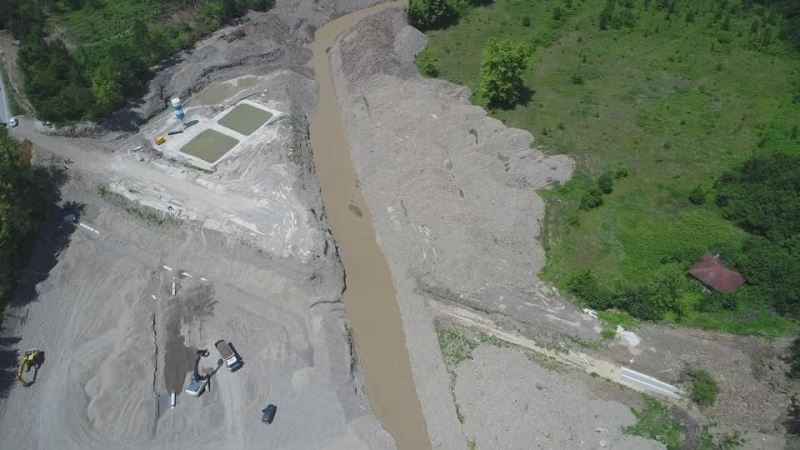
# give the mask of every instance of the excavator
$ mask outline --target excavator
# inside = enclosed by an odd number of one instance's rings
[[[20,361],[20,364],[17,371],[17,379],[24,386],[30,386],[36,381],[36,373],[42,363],[44,352],[36,348],[26,350]],[[24,374],[29,372],[33,366],[34,372],[33,378],[29,381],[25,381]]]
[[[194,366],[190,380],[185,391],[189,395],[197,397],[201,395],[205,390],[209,382],[209,375],[200,376],[199,371],[199,363],[202,357],[210,355],[207,349],[196,350]]]

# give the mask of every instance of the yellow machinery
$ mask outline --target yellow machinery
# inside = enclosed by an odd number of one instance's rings
[[[26,351],[21,359],[17,374],[17,379],[25,386],[30,386],[34,382],[36,377],[35,373],[41,364],[42,360],[43,352],[35,348]],[[25,373],[29,372],[32,367],[34,367],[34,375],[32,381],[26,381],[23,376]]]
[[[157,136],[159,137],[156,137],[155,141],[154,141],[156,145],[160,145],[164,143],[166,140],[165,136],[161,135]]]

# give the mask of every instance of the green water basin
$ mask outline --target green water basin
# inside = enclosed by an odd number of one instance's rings
[[[260,108],[255,107],[249,104],[244,103],[238,105],[222,118],[218,122],[219,124],[242,134],[248,136],[257,130],[262,126],[272,117],[271,113]]]
[[[214,163],[238,143],[238,139],[229,136],[212,129],[206,129],[181,148],[180,152],[188,154],[199,158],[209,163]]]

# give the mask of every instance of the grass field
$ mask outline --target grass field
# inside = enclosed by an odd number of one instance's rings
[[[567,153],[578,161],[575,180],[544,193],[548,206],[542,239],[549,257],[541,276],[564,288],[567,279],[578,270],[591,269],[608,288],[620,282],[642,283],[665,262],[689,255],[696,259],[707,249],[739,247],[746,234],[722,218],[713,201],[713,183],[721,172],[760,152],[800,152],[800,84],[800,57],[777,37],[781,18],[758,6],[748,10],[738,1],[676,0],[674,13],[656,9],[657,1],[631,1],[635,26],[601,30],[597,21],[606,2],[572,0],[497,0],[488,6],[473,8],[455,24],[443,30],[429,32],[428,55],[438,59],[439,77],[471,87],[475,104],[485,104],[479,92],[481,51],[488,37],[505,36],[527,43],[532,52],[525,84],[534,92],[528,101],[509,110],[491,110],[491,114],[508,125],[530,130],[536,137],[536,145],[548,153]],[[694,308],[702,297],[699,291],[684,298],[688,313],[666,321],[747,334],[779,335],[795,328],[792,322],[777,318],[766,306],[741,304],[735,311],[703,313]],[[603,196],[603,206],[585,212],[578,207],[585,188],[606,170],[619,170],[629,175],[615,180],[613,193]],[[697,186],[708,192],[705,204],[690,203],[688,196]]]

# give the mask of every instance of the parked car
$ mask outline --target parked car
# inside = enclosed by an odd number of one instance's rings
[[[276,405],[269,404],[266,408],[262,410],[262,422],[267,424],[271,424],[273,422],[277,409]]]
[[[9,126],[12,127],[17,127],[19,123],[18,124],[18,119],[15,117],[11,117],[9,120]]]

